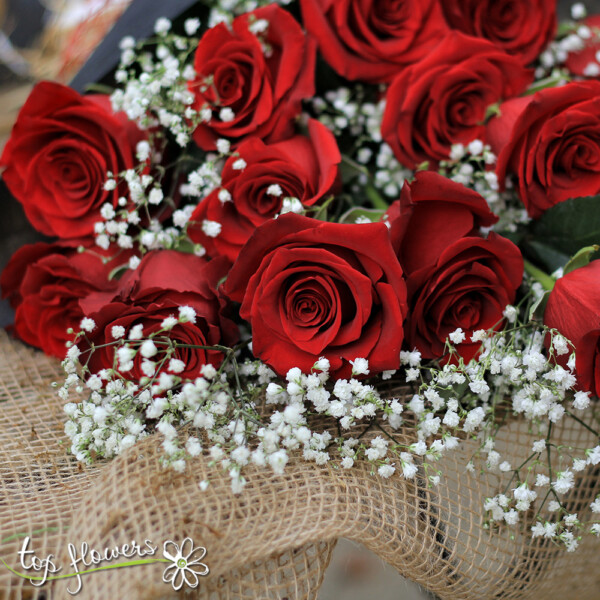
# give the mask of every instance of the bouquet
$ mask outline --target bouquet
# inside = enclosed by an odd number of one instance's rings
[[[341,473],[367,468],[373,487],[394,479],[418,484],[426,495],[445,483],[445,464],[466,445],[474,451],[461,467],[474,478],[489,472],[504,482],[480,503],[478,526],[498,536],[525,530],[529,545],[542,539],[573,553],[585,537],[600,536],[600,489],[596,477],[577,513],[570,498],[600,465],[598,402],[600,383],[600,19],[574,3],[570,19],[558,25],[554,1],[491,2],[413,1],[403,3],[313,0],[205,1],[175,21],[159,18],[149,39],[122,38],[120,63],[107,83],[93,85],[86,96],[55,82],[37,83],[20,113],[0,160],[3,180],[35,229],[50,240],[19,248],[1,275],[2,292],[15,309],[14,336],[62,361],[65,377],[56,384],[72,455],[85,466],[129,454],[147,438],[160,439],[160,469],[189,478],[204,493],[225,473],[231,497],[243,499],[258,471],[283,477],[295,458]],[[531,441],[520,460],[502,439],[503,431]],[[586,436],[564,443],[558,436],[572,422]],[[191,466],[201,458],[211,467],[201,478]]]

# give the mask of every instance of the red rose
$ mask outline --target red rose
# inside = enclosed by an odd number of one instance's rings
[[[576,369],[578,381],[582,388],[600,396],[600,261],[596,260],[583,267],[571,271],[557,281],[549,296],[544,315],[544,323],[549,327],[556,329],[574,344],[576,353]]]
[[[446,18],[450,26],[470,35],[488,39],[509,54],[514,55],[524,65],[532,63],[553,39],[557,25],[555,0],[459,0],[440,0]]]
[[[600,65],[596,57],[597,54],[600,49],[600,15],[592,15],[581,22],[581,25],[585,25],[592,31],[592,35],[585,43],[584,47],[580,50],[569,53],[565,62],[565,65],[570,72],[576,76],[597,78],[600,74]]]
[[[386,226],[380,223],[374,224],[348,225],[324,222],[293,214],[286,214],[261,226],[245,246],[224,284],[224,292],[230,299],[242,303],[240,315],[251,324],[253,337],[253,353],[282,375],[295,366],[307,373],[321,355],[330,360],[332,375],[337,378],[350,376],[352,370],[349,361],[359,357],[368,359],[371,373],[398,368],[403,335],[403,323],[406,312],[406,290],[401,268],[391,246]]]
[[[127,260],[120,257],[104,264],[97,254],[101,249],[81,253],[77,251],[78,241],[52,243],[38,243],[24,246],[15,253],[2,273],[0,280],[3,296],[8,298],[15,311],[14,333],[22,340],[43,350],[47,354],[63,359],[66,353],[66,341],[73,341],[73,335],[67,334],[67,328],[78,329],[84,313],[78,302],[92,293],[116,287],[116,282],[108,280],[110,271]]]
[[[532,218],[537,218],[552,206],[570,198],[594,195],[600,191],[600,82],[595,81],[571,82],[561,87],[544,89],[530,98],[511,100],[500,107],[501,115],[491,120],[488,126],[488,137],[493,150],[499,155],[496,170],[501,186],[505,181],[507,173],[516,175],[519,196]]]
[[[200,202],[192,216],[188,234],[193,241],[202,244],[210,255],[224,255],[234,262],[243,246],[258,226],[271,219],[281,211],[284,197],[298,198],[304,207],[312,206],[326,195],[335,183],[341,156],[334,136],[325,126],[313,119],[309,123],[309,137],[298,135],[283,142],[267,145],[257,138],[251,138],[241,144],[236,155],[228,159],[223,170],[221,187]],[[222,231],[215,237],[207,236],[202,229],[202,223],[207,220],[222,224]],[[233,166],[240,157],[246,161],[247,166],[240,171]],[[223,189],[230,195],[230,200],[222,201]],[[276,185],[280,187],[276,192],[271,187]]]
[[[444,249],[454,242],[466,236],[479,235],[479,227],[488,227],[497,222],[498,218],[490,210],[486,202],[480,194],[435,172],[422,171],[416,173],[414,181],[405,183],[402,189],[400,200],[393,203],[387,212],[392,242],[401,262],[405,275],[434,264]]]
[[[394,2],[390,0],[301,0],[303,21],[308,32],[317,39],[320,51],[325,59],[339,74],[348,79],[365,81],[373,83],[388,82],[403,68],[416,62],[428,54],[448,30],[438,3],[434,0],[416,0],[401,2]]]
[[[415,168],[426,160],[434,164],[448,158],[452,144],[469,142],[475,139],[484,139],[485,129],[483,124],[488,107],[504,98],[509,98],[522,92],[531,80],[531,72],[522,67],[517,59],[508,55],[486,40],[471,37],[452,31],[425,59],[401,72],[394,80],[387,92],[385,110],[381,128],[383,138],[392,148],[399,161],[408,168]]]
[[[405,329],[407,346],[417,348],[424,358],[440,358],[444,355],[446,337],[458,328],[462,328],[467,339],[456,347],[458,351],[467,362],[476,355],[481,344],[470,342],[473,332],[480,329],[488,329],[500,324],[505,306],[513,302],[523,274],[523,261],[520,251],[512,242],[493,233],[486,239],[479,234],[479,227],[492,225],[497,219],[489,210],[485,201],[480,195],[435,173],[420,172],[414,182],[403,187],[401,200],[394,203],[388,212],[392,242],[405,272],[408,291],[409,315]]]
[[[301,101],[314,95],[315,45],[306,38],[299,25],[288,12],[273,4],[235,18],[230,28],[222,23],[207,31],[201,39],[195,54],[196,79],[189,85],[195,96],[194,108],[199,111],[206,109],[213,111],[211,119],[198,125],[193,135],[195,141],[203,150],[214,150],[217,138],[232,138],[236,143],[251,135],[272,141],[283,139],[292,133],[292,120],[301,112]],[[267,30],[254,34],[251,30],[264,21]]]
[[[111,331],[114,326],[122,326],[126,333],[135,325],[142,324],[144,337],[159,330],[164,319],[170,316],[178,317],[178,307],[189,306],[196,311],[196,322],[178,324],[169,332],[168,337],[180,343],[200,346],[233,345],[238,339],[238,330],[234,323],[223,315],[224,301],[216,294],[217,283],[227,274],[228,262],[222,258],[209,261],[199,257],[170,250],[160,250],[146,254],[137,269],[129,272],[120,281],[116,292],[89,295],[81,304],[86,315],[95,321],[97,327],[87,336],[96,346],[115,341]],[[172,357],[185,361],[185,369],[179,376],[193,379],[199,375],[201,366],[208,363],[218,366],[222,362],[223,354],[213,350],[179,348]],[[114,348],[110,346],[95,350],[89,363],[92,373],[105,368],[112,368]],[[145,375],[141,368],[142,359],[139,353],[135,357],[133,369],[122,374],[135,382]],[[155,361],[165,357],[160,353]]]
[[[114,114],[107,96],[81,96],[73,90],[57,83],[41,82],[35,86],[20,112],[0,161],[0,165],[5,167],[2,177],[10,191],[23,206],[29,220],[35,228],[46,235],[70,238],[92,235],[95,222],[101,220],[99,210],[104,203],[112,204],[116,209],[122,190],[105,191],[104,186],[107,172],[117,173],[135,166],[135,146],[144,136],[122,113]]]

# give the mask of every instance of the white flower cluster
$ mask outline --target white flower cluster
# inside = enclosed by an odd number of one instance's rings
[[[440,162],[439,172],[443,175],[474,190],[484,197],[492,211],[499,217],[499,221],[491,228],[501,231],[515,231],[520,223],[526,224],[530,219],[526,210],[513,189],[513,182],[509,179],[505,182],[506,192],[500,192],[498,179],[495,172],[492,168],[496,161],[496,157],[491,150],[490,146],[477,139],[465,145],[459,143],[452,146],[449,160]]]
[[[418,415],[418,435],[424,442],[432,433],[442,439],[459,429],[481,441],[475,456],[481,458],[486,469],[501,473],[512,473],[512,478],[503,492],[486,500],[484,508],[489,514],[489,524],[505,523],[514,526],[533,507],[536,500],[543,495],[543,499],[538,507],[538,516],[550,494],[556,499],[547,505],[549,510],[559,510],[566,515],[561,523],[537,522],[532,529],[532,535],[545,535],[564,545],[569,552],[576,549],[578,542],[572,528],[584,529],[585,525],[567,514],[560,498],[575,486],[574,473],[600,463],[600,446],[586,449],[581,456],[573,456],[573,449],[558,446],[552,442],[552,427],[572,411],[583,411],[590,405],[589,393],[575,391],[576,380],[574,374],[575,356],[568,341],[559,333],[542,327],[538,330],[517,324],[515,307],[507,307],[505,313],[507,320],[515,322],[515,326],[500,332],[480,331],[473,334],[470,341],[482,341],[482,349],[478,358],[465,365],[455,353],[452,343],[462,343],[465,339],[464,331],[458,330],[450,334],[447,346],[451,357],[456,359],[440,369],[430,369],[426,379],[418,370],[407,362],[406,381],[414,381],[420,376],[424,382],[408,406]],[[530,457],[517,467],[505,460],[495,446],[496,408],[502,406],[506,397],[511,398],[514,415],[521,415],[530,422],[532,430],[538,429],[541,438],[533,444]],[[558,365],[555,357],[568,357],[566,368]],[[550,337],[550,346],[544,355],[544,339]],[[516,479],[518,484],[509,495],[509,484]],[[475,471],[473,459],[467,466],[468,470]],[[557,461],[563,470],[556,470],[552,463]],[[435,439],[430,448],[430,452],[436,443]]]
[[[235,351],[223,349],[225,360],[218,370],[207,364],[193,381],[180,377],[187,365],[175,356],[177,345],[166,336],[175,325],[195,321],[194,310],[182,306],[179,315],[164,319],[161,330],[145,337],[142,325],[113,328],[114,368],[90,374],[78,345],[72,345],[63,364],[68,377],[58,392],[65,401],[68,420],[65,429],[71,441],[71,450],[80,461],[89,462],[96,456],[113,457],[156,430],[163,436],[164,462],[178,471],[185,471],[187,459],[205,452],[213,465],[229,473],[233,493],[241,493],[246,483],[244,467],[250,463],[283,474],[293,451],[319,466],[332,461],[343,469],[350,469],[360,460],[370,462],[373,474],[387,479],[396,473],[411,480],[421,470],[429,485],[438,485],[443,474],[434,464],[444,453],[455,449],[465,435],[478,441],[479,448],[465,468],[474,472],[477,458],[483,468],[512,476],[503,492],[486,499],[483,509],[488,513],[488,526],[514,525],[537,508],[531,535],[549,537],[573,552],[584,530],[600,536],[600,522],[585,523],[569,513],[560,499],[575,486],[575,474],[600,462],[600,446],[581,451],[581,456],[552,442],[552,427],[571,411],[584,411],[590,404],[589,394],[574,390],[572,345],[561,335],[540,326],[519,324],[517,310],[510,306],[504,311],[510,326],[503,331],[474,331],[469,340],[482,343],[480,357],[465,365],[453,346],[467,340],[461,328],[451,333],[446,345],[450,359],[443,367],[423,366],[418,350],[400,352],[403,380],[417,386],[411,399],[404,404],[397,398],[385,398],[370,384],[358,378],[371,374],[368,360],[359,357],[352,361],[352,378],[332,380],[327,358],[318,359],[309,374],[293,367],[282,383],[268,366],[256,360],[237,363]],[[524,416],[541,436],[532,446],[529,458],[516,467],[502,457],[495,443],[497,408],[505,406],[505,397],[513,398],[513,413]],[[416,425],[416,442],[403,444],[393,435],[407,418]],[[71,387],[79,393],[88,392],[87,400],[67,403]],[[137,365],[144,375],[135,384],[124,377]],[[96,327],[91,319],[82,320],[80,338]],[[568,357],[566,369],[556,363],[555,357]],[[600,512],[600,496],[592,504],[592,512]],[[384,381],[396,374],[391,370],[380,375]],[[550,337],[550,348],[544,353],[544,338]],[[199,481],[200,489],[206,489],[210,481]]]
[[[131,37],[124,38],[120,45],[122,51],[120,64],[115,76],[117,82],[124,89],[117,89],[111,96],[113,110],[125,112],[130,120],[135,121],[141,129],[151,129],[160,125],[171,133],[179,146],[184,147],[190,142],[192,131],[203,118],[191,106],[194,102],[194,95],[188,88],[188,81],[195,79],[195,72],[189,61],[197,39],[169,34],[170,24],[167,19],[159,19],[154,27],[158,37],[138,43]],[[191,31],[198,26],[197,19],[191,19],[185,25],[187,30]],[[146,49],[150,44],[157,46],[151,52]]]
[[[395,157],[391,148],[381,140],[381,123],[385,106],[385,99],[371,102],[367,100],[367,89],[357,84],[352,90],[346,87],[328,91],[323,98],[317,96],[312,101],[312,108],[318,119],[337,136],[350,133],[356,140],[355,146],[349,153],[357,164],[358,180],[353,191],[357,192],[372,181],[373,186],[389,198],[397,199],[405,180],[413,176],[412,170],[403,167]],[[363,167],[374,163],[373,175]]]
[[[572,22],[563,23],[559,37],[549,45],[547,49],[540,55],[538,65],[535,72],[536,82],[534,86],[554,85],[566,82],[568,78],[568,72],[561,67],[567,60],[570,53],[579,51],[592,41],[600,40],[600,31],[578,22],[588,16],[584,3],[577,2],[572,5],[571,12]],[[587,64],[583,74],[587,77],[598,77],[600,73],[600,54],[597,54],[594,60]]]
[[[262,6],[275,3],[285,6],[290,4],[293,0],[219,0],[213,4],[209,18],[209,27],[212,27],[222,22],[226,23],[230,23],[234,16],[240,15],[254,10]]]

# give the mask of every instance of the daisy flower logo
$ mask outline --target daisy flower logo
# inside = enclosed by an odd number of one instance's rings
[[[164,543],[163,550],[164,557],[173,563],[167,566],[163,574],[163,581],[166,583],[171,583],[175,591],[179,590],[183,587],[184,583],[191,588],[197,588],[199,581],[198,576],[205,576],[209,574],[209,569],[207,565],[201,562],[207,552],[204,547],[194,547],[193,541],[189,537],[184,539],[181,544],[181,548],[175,543],[169,540]]]

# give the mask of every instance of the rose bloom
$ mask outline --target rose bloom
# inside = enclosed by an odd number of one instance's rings
[[[532,63],[547,46],[553,38],[557,27],[556,8],[556,0],[459,0],[440,0],[447,22],[451,27],[473,36],[487,38],[504,51],[516,57],[524,65]]]
[[[325,126],[315,120],[309,120],[309,137],[298,135],[285,141],[269,145],[256,138],[251,138],[241,144],[236,154],[228,159],[223,170],[221,186],[200,202],[191,218],[188,235],[194,242],[203,244],[210,256],[223,255],[234,262],[243,246],[258,226],[271,219],[281,211],[284,198],[296,198],[307,208],[325,198],[336,182],[341,156],[334,136]],[[221,223],[222,229],[215,238],[205,234],[201,224],[206,220]],[[244,169],[234,168],[240,157],[247,163]]]
[[[549,207],[570,198],[594,195],[600,191],[600,82],[594,81],[568,83],[562,87],[544,89],[533,96],[511,100],[500,106],[501,115],[491,120],[488,126],[488,138],[493,150],[498,156],[496,171],[501,185],[505,182],[507,174],[516,175],[518,193],[530,216],[538,219]]]
[[[116,208],[123,189],[104,190],[108,170],[114,174],[136,166],[135,146],[144,136],[123,113],[114,114],[111,109],[109,97],[100,95],[82,96],[70,88],[57,83],[41,82],[34,87],[18,117],[0,160],[0,166],[5,167],[2,177],[10,191],[22,205],[31,224],[41,233],[62,238],[74,238],[92,235],[94,223],[101,220],[99,212],[102,205],[107,202]]]
[[[434,0],[412,0],[401,2],[386,0],[301,0],[303,21],[308,32],[317,39],[320,51],[328,64],[340,75],[351,80],[359,80],[374,83],[388,82],[403,68],[416,62],[428,54],[448,30],[438,2]]]
[[[81,302],[84,313],[95,321],[96,327],[87,336],[90,342],[97,346],[115,341],[111,330],[116,326],[124,327],[126,339],[133,326],[142,324],[144,337],[161,329],[163,320],[170,316],[178,317],[179,306],[189,306],[196,311],[196,322],[179,323],[169,332],[155,338],[155,342],[165,341],[167,337],[182,344],[204,346],[225,345],[229,346],[237,343],[238,331],[234,323],[224,315],[225,302],[216,292],[217,283],[227,274],[228,261],[220,257],[211,261],[192,255],[170,250],[160,250],[147,253],[136,270],[127,272],[120,281],[117,289],[108,293],[91,294]],[[219,367],[224,355],[216,350],[178,348],[172,356],[185,362],[185,369],[179,376],[192,379],[199,376],[201,367],[209,363]],[[89,363],[91,372],[97,372],[104,368],[113,368],[114,346],[108,346],[94,350]],[[138,351],[132,370],[122,373],[126,377],[137,382],[144,374],[141,365],[143,359]],[[82,341],[80,345],[84,355],[89,346]],[[162,350],[167,347],[157,342],[157,349]],[[164,355],[161,351],[154,360],[161,360]]]
[[[404,183],[400,200],[393,203],[387,211],[391,237],[395,250],[400,257],[405,275],[434,264],[443,250],[454,242],[466,236],[479,235],[479,227],[489,227],[498,221],[498,217],[491,212],[487,203],[480,194],[435,172],[427,171],[416,172],[414,181]],[[425,236],[427,230],[433,233]]]
[[[387,92],[386,105],[381,128],[383,138],[391,146],[397,159],[406,167],[415,168],[428,160],[432,169],[440,160],[448,159],[452,144],[469,142],[475,139],[484,139],[485,130],[484,123],[488,107],[504,99],[520,94],[532,79],[532,73],[521,66],[517,59],[508,55],[486,40],[470,37],[457,32],[452,32],[420,62],[402,71],[393,81]]]
[[[290,368],[299,367],[305,374],[322,355],[330,361],[332,377],[349,377],[353,366],[348,362],[358,357],[368,359],[370,373],[399,368],[399,355],[403,338],[403,322],[406,315],[406,290],[401,268],[391,246],[387,228],[383,223],[352,225],[324,222],[293,214],[286,214],[261,226],[250,239],[240,254],[225,283],[223,291],[233,301],[241,302],[240,316],[251,324],[253,337],[253,353],[283,376]]]
[[[392,242],[405,273],[408,292],[409,315],[406,325],[406,347],[418,349],[424,358],[442,358],[445,352],[445,342],[448,335],[461,327],[467,339],[455,347],[466,363],[477,354],[481,344],[470,342],[474,331],[498,327],[502,324],[504,308],[513,301],[523,276],[523,261],[519,249],[510,241],[491,232],[486,239],[479,232],[479,227],[492,225],[497,219],[479,194],[436,173],[420,171],[412,183],[405,183],[400,200],[393,204],[388,212]]]
[[[109,274],[116,267],[127,262],[131,253],[118,255],[105,264],[98,254],[101,250],[78,252],[78,240],[50,244],[40,243],[23,246],[14,254],[2,273],[0,280],[3,297],[8,298],[15,312],[14,334],[26,343],[41,349],[44,353],[63,359],[67,351],[66,343],[73,340],[73,335],[66,332],[68,328],[78,329],[84,314],[79,302],[91,293],[116,288],[116,281],[109,281]]]
[[[306,38],[299,25],[290,14],[274,3],[236,18],[230,27],[222,23],[207,31],[200,40],[195,56],[196,79],[190,83],[190,89],[195,95],[194,109],[198,111],[208,110],[212,116],[198,125],[193,135],[195,141],[203,150],[215,150],[217,138],[232,138],[234,144],[251,135],[275,142],[289,136],[293,130],[293,120],[301,111],[301,101],[314,95],[315,44]],[[266,27],[256,27],[257,23]]]
[[[575,345],[576,356],[576,371],[579,385],[586,391],[591,391],[595,396],[600,395],[600,261],[596,260],[583,267],[576,269],[559,278],[548,298],[544,314],[544,324],[557,330]]]

